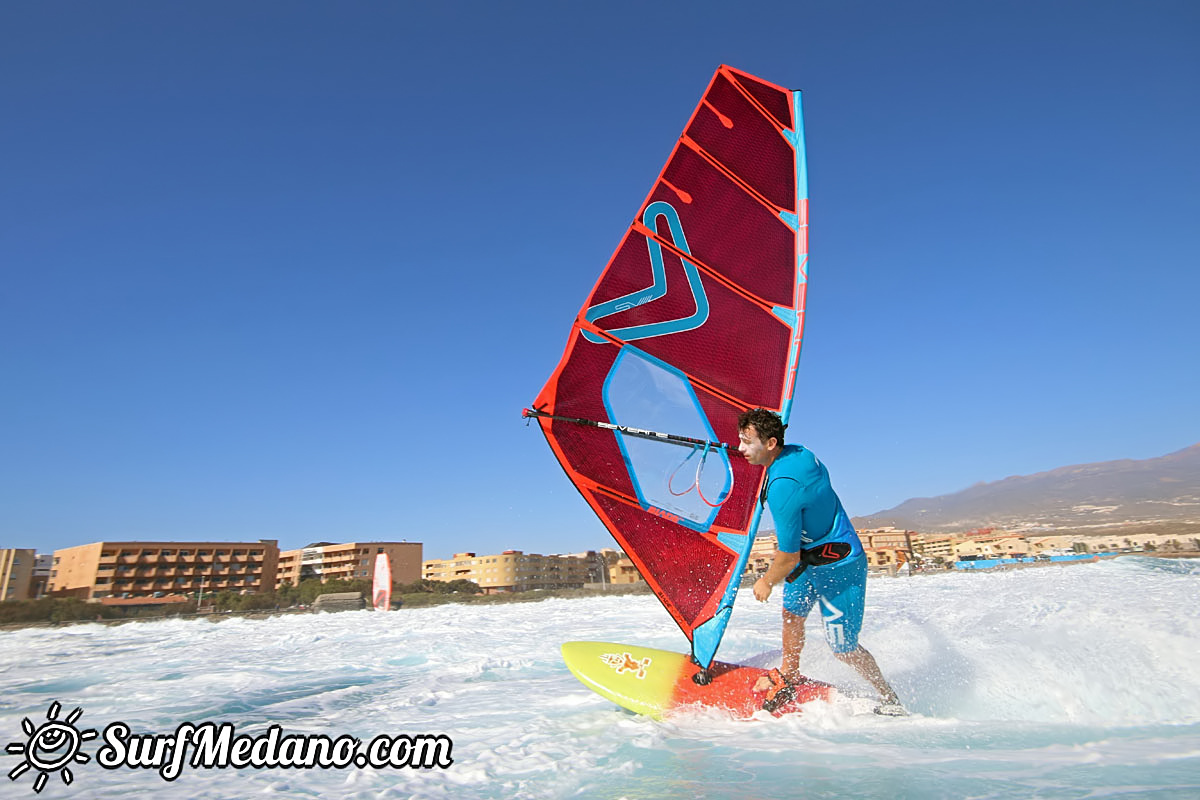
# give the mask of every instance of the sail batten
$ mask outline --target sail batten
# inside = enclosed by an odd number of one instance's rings
[[[697,661],[707,667],[719,646],[762,512],[757,500],[764,472],[732,451],[738,414],[755,406],[789,415],[801,340],[806,282],[808,205],[799,94],[724,65],[716,71],[662,170],[575,320],[562,360],[533,404],[535,418],[569,478],[636,566],[690,642]]]

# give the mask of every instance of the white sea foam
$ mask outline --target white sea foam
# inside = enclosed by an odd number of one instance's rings
[[[899,720],[871,715],[868,687],[828,653],[814,619],[802,665],[808,674],[837,683],[849,700],[812,706],[804,715],[744,722],[701,711],[659,723],[627,713],[578,684],[562,664],[558,645],[572,639],[609,640],[682,650],[687,643],[653,596],[611,597],[478,607],[446,606],[381,614],[367,611],[258,620],[182,621],[10,631],[0,634],[0,743],[25,743],[22,718],[40,725],[53,701],[84,711],[76,727],[100,729],[119,719],[139,733],[171,734],[181,722],[232,722],[240,734],[261,735],[274,723],[290,733],[338,736],[445,734],[452,739],[454,764],[447,769],[191,769],[169,784],[154,770],[102,769],[93,758],[100,741],[83,744],[92,761],[74,765],[72,786],[52,771],[41,795],[33,795],[33,770],[11,781],[3,775],[22,761],[18,754],[0,760],[0,797],[220,798],[258,796],[289,798],[535,798],[818,797],[959,798],[1198,797],[1200,788],[1200,563],[1129,557],[1105,562],[985,573],[870,580],[864,639],[914,715]],[[778,658],[779,597],[762,606],[744,592],[720,653],[727,660],[767,664]]]

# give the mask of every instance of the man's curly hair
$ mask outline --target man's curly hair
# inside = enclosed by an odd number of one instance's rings
[[[777,414],[766,409],[756,408],[739,414],[738,427],[739,431],[753,426],[762,441],[766,442],[771,438],[775,438],[781,448],[784,443],[784,434],[786,426]]]

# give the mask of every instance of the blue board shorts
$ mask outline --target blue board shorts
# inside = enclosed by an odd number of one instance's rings
[[[793,583],[784,583],[783,606],[787,612],[806,618],[819,599],[826,640],[835,653],[851,652],[857,648],[865,607],[865,589],[867,573],[867,560],[864,554],[860,553],[830,564],[808,567]]]

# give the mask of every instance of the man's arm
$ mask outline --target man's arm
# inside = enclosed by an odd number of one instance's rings
[[[755,598],[761,602],[765,602],[769,597],[774,586],[786,578],[801,561],[801,552],[788,553],[776,549],[771,564],[766,573],[755,582],[753,589]]]

